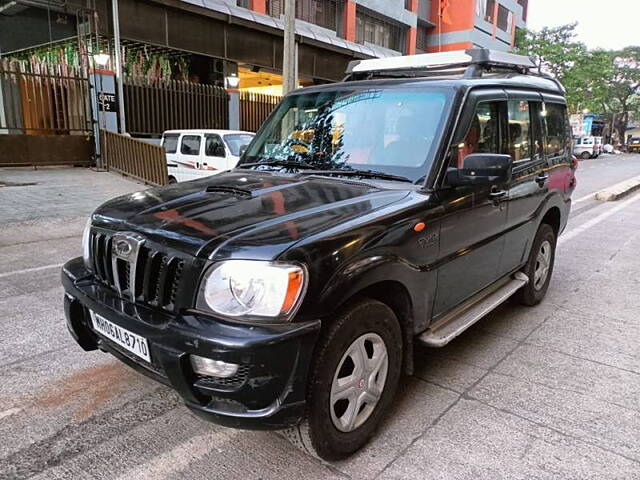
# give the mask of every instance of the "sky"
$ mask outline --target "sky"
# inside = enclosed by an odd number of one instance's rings
[[[578,21],[578,40],[586,44],[590,48],[618,49],[631,45],[640,46],[640,0],[529,0],[529,15],[527,23],[528,29],[539,30],[543,27],[553,27]]]

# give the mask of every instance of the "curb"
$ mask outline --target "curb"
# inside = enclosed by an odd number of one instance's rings
[[[606,189],[596,193],[595,200],[606,201],[616,201],[633,192],[640,189],[640,175],[631,179],[624,181]]]

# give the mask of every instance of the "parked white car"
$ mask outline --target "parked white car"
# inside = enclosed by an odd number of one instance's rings
[[[576,138],[574,146],[574,155],[579,158],[583,159],[587,159],[594,158],[598,155],[598,147],[595,140],[594,136],[584,136]]]
[[[161,144],[165,149],[170,183],[174,183],[217,174],[235,167],[241,155],[243,148],[251,142],[255,134],[250,132],[231,130],[170,130],[163,133]]]

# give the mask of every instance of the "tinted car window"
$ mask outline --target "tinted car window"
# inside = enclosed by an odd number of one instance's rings
[[[225,155],[224,145],[220,136],[216,135],[207,135],[205,141],[205,155],[207,156],[224,157]]]
[[[178,143],[179,135],[175,134],[164,135],[163,145],[167,153],[176,153]]]
[[[508,107],[509,153],[514,161],[523,161],[530,160],[531,154],[530,134],[531,126],[530,110],[528,101],[508,101]]]
[[[478,105],[470,127],[463,142],[459,145],[457,155],[455,160],[456,166],[461,169],[465,156],[475,153],[501,153],[499,134],[500,102],[485,102]]]
[[[197,135],[187,135],[182,137],[181,153],[187,155],[198,155],[200,150],[201,137]]]
[[[544,124],[543,107],[541,102],[529,102],[531,123],[532,151],[534,160],[539,160],[544,158]]]
[[[566,109],[563,105],[546,103],[545,107],[546,115],[545,114],[547,135],[546,152],[549,157],[561,156],[567,153],[566,149],[565,132],[565,115]]]

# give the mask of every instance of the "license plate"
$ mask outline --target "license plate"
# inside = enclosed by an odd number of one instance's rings
[[[91,311],[91,317],[93,326],[96,331],[135,355],[151,363],[147,339],[113,323],[95,312]]]

